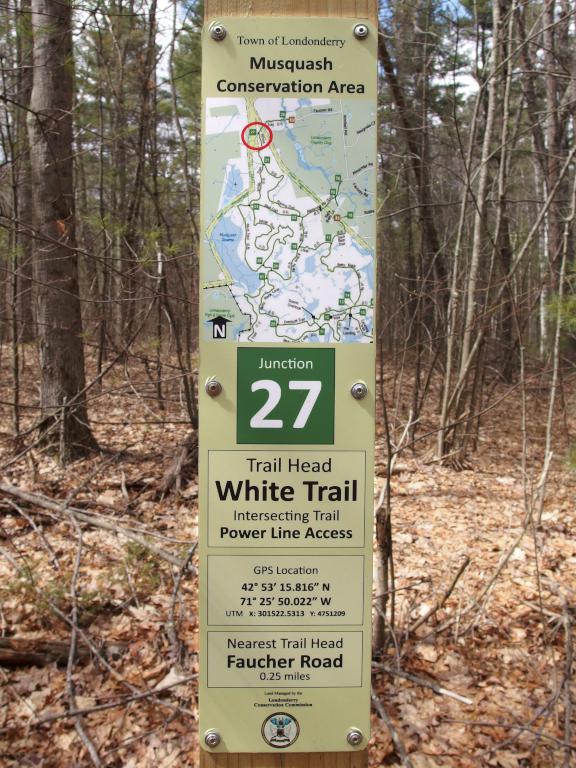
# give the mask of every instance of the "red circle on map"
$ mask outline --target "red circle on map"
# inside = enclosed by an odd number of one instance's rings
[[[256,121],[250,123],[246,125],[242,131],[241,136],[242,141],[245,146],[249,149],[255,151],[260,151],[268,147],[271,143],[273,139],[273,133],[271,127],[265,123]],[[254,146],[250,144],[246,138],[246,134],[249,128],[261,127],[264,128],[268,131],[269,135],[268,141],[260,146]]]

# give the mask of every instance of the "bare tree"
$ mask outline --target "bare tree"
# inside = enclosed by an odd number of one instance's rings
[[[89,425],[85,395],[85,377],[81,311],[78,290],[77,253],[75,247],[75,230],[72,145],[73,67],[71,20],[71,5],[69,0],[33,0],[32,9],[34,74],[28,123],[31,158],[35,239],[35,278],[37,285],[37,314],[41,377],[41,432],[47,444],[58,448],[63,462],[81,456],[97,447]]]

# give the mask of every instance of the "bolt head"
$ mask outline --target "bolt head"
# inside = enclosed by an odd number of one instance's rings
[[[351,746],[356,747],[362,743],[363,739],[363,735],[361,731],[357,729],[353,728],[348,731],[347,737],[347,741]]]
[[[354,36],[358,39],[362,40],[367,38],[369,34],[369,29],[367,25],[359,23],[355,25],[354,30]]]
[[[223,389],[222,384],[218,380],[214,379],[209,379],[205,385],[205,390],[207,394],[211,397],[217,397],[222,393]]]
[[[210,730],[205,733],[204,741],[206,745],[210,748],[214,748],[218,746],[221,741],[221,737],[219,733],[215,730]]]
[[[357,382],[351,386],[351,393],[354,399],[358,400],[362,400],[367,396],[368,392],[367,385],[363,382]]]
[[[209,29],[210,31],[210,36],[216,41],[220,41],[224,40],[227,34],[226,28],[220,22],[216,22],[211,24]]]

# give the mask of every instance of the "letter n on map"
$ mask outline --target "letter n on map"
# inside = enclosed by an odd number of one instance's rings
[[[203,41],[200,356],[200,743],[215,752],[342,752],[366,747],[369,736],[373,476],[376,153],[376,29],[362,19],[260,18],[226,17],[226,38],[216,42],[206,29]],[[350,390],[357,381],[367,384],[367,396],[355,400]],[[221,736],[217,746],[207,747],[203,736],[214,729]],[[352,727],[361,731],[362,741],[353,747],[346,738]],[[352,30],[361,21],[370,31],[366,39],[357,39]]]

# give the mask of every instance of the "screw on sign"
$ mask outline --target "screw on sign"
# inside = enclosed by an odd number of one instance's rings
[[[355,728],[351,728],[347,735],[347,739],[348,743],[352,746],[357,747],[361,745],[363,741],[363,735],[360,730]]]
[[[356,38],[362,40],[367,38],[369,33],[369,28],[364,24],[357,24],[354,28],[354,34]]]
[[[210,34],[213,39],[218,42],[224,40],[227,34],[226,28],[220,23],[213,23],[210,27]]]
[[[209,378],[205,385],[205,390],[207,394],[211,397],[217,397],[223,392],[223,387],[221,383],[213,378]]]
[[[214,730],[209,730],[205,735],[205,743],[208,747],[213,748],[217,747],[221,741],[221,737],[219,733]]]
[[[351,393],[354,399],[359,400],[363,399],[367,396],[368,392],[367,385],[363,382],[357,382],[351,386]]]

